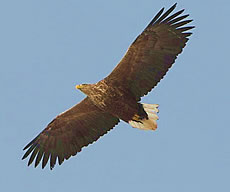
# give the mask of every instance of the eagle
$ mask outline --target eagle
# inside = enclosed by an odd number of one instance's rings
[[[35,160],[35,168],[42,161],[42,169],[47,165],[48,159],[50,164],[50,169],[53,169],[57,160],[60,166],[64,161],[77,154],[83,148],[96,141],[110,130],[122,120],[130,125],[134,128],[138,128],[144,130],[154,130],[157,128],[158,112],[158,104],[146,104],[140,102],[141,98],[149,93],[165,75],[185,46],[191,33],[191,29],[195,27],[186,25],[193,20],[185,20],[189,15],[182,15],[184,9],[172,14],[177,5],[175,4],[164,13],[164,7],[160,10],[143,31],[133,42],[124,56],[112,72],[104,79],[94,84],[84,84],[76,85],[76,88],[83,92],[87,96],[82,101],[66,111],[60,114],[48,124],[46,128],[23,149],[26,151],[22,159],[29,157],[28,166]]]

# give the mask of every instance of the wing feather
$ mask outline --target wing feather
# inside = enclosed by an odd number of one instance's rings
[[[168,16],[176,7],[177,3],[175,3],[172,7],[165,12],[155,23],[156,24],[160,23],[160,22]]]
[[[174,19],[170,19],[167,23],[171,25],[186,18],[190,15],[188,14],[186,15],[182,15],[184,16],[177,17]],[[174,17],[173,16],[173,18],[174,18]]]
[[[127,52],[120,62],[116,67],[111,73],[111,74],[104,79],[109,84],[119,86],[124,90],[132,93],[136,98],[138,100],[145,95],[154,88],[157,84],[164,76],[175,61],[177,57],[182,51],[186,44],[188,38],[192,33],[187,31],[191,30],[195,26],[185,26],[193,20],[183,20],[190,15],[181,15],[184,11],[184,9],[170,15],[176,7],[176,3],[164,13],[162,8],[145,29],[136,39],[129,48]]]
[[[26,151],[22,159],[27,158],[30,154],[28,165],[32,164],[33,161],[35,161],[35,168],[42,160],[42,169],[46,166],[49,159],[50,159],[50,167],[51,169],[55,166],[57,159],[60,166],[65,160],[66,160],[80,152],[82,148],[97,140],[111,129],[119,122],[119,119],[107,113],[103,112],[93,104],[88,97],[81,102],[65,112],[59,115],[51,122],[48,125],[43,131],[23,149],[28,151]]]
[[[163,22],[163,23],[167,23],[172,20],[172,19],[176,17],[184,12],[184,9],[181,10],[166,18]],[[185,17],[183,19],[189,16],[188,14],[181,17]]]
[[[162,8],[156,15],[152,20],[147,27],[151,25],[156,22],[156,21],[160,16],[163,12],[164,10],[164,8]]]

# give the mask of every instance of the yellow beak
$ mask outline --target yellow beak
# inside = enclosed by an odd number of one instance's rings
[[[77,89],[81,89],[83,87],[81,83],[80,85],[76,85],[75,88]]]

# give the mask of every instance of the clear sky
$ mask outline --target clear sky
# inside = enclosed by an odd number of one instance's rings
[[[170,192],[217,192],[230,192],[230,128],[229,123],[230,93],[229,33],[230,1],[226,0],[200,1],[190,1],[178,0],[177,10],[184,8],[194,21],[195,28],[187,46],[167,75],[150,94],[143,99],[144,102],[160,104],[158,130],[154,132],[135,129],[122,122],[110,132],[94,144],[89,146],[76,156],[64,162],[61,166],[57,165],[52,172],[47,166],[43,171],[41,168],[27,167],[27,161],[21,161],[23,147],[41,131],[56,115],[70,107],[84,98],[83,94],[74,88],[76,84],[97,82],[108,74],[120,60],[131,43],[144,28],[155,14],[163,7],[169,8],[176,1],[168,0],[157,1],[153,0],[118,0],[114,1],[102,0],[89,1],[69,0],[10,0],[6,1],[0,0],[0,91],[0,149],[1,153],[0,168],[0,185],[2,191],[48,191],[113,192],[121,191]]]

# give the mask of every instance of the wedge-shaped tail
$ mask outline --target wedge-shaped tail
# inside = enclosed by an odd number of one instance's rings
[[[154,104],[146,104],[142,103],[144,109],[148,116],[148,119],[144,118],[144,119],[137,120],[139,121],[133,120],[129,121],[129,124],[134,128],[138,128],[144,130],[156,130],[157,128],[157,120],[159,119],[157,115],[158,111],[159,113],[158,106],[160,105]]]

